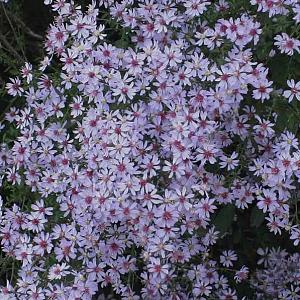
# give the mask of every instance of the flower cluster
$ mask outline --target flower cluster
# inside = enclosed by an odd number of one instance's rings
[[[299,299],[300,295],[300,256],[298,252],[290,256],[286,251],[279,248],[265,249],[261,249],[256,250],[261,257],[258,263],[263,265],[263,269],[258,269],[253,280],[253,285],[258,289],[257,299],[266,299],[266,297],[272,297],[272,299],[287,299],[285,300]]]
[[[269,17],[271,17],[277,15],[286,15],[289,13],[289,9],[293,9],[295,13],[297,13],[299,9],[298,5],[297,4],[298,0],[279,0],[281,1],[273,0],[252,0],[250,1],[252,5],[257,5],[257,11],[260,12],[268,12]]]
[[[273,44],[276,45],[282,53],[285,53],[291,56],[292,55],[294,54],[294,51],[300,53],[300,48],[299,50],[300,44],[300,40],[289,37],[286,33],[282,33],[281,35],[278,35],[275,37],[275,41],[277,41]]]
[[[255,206],[263,213],[269,230],[277,234],[287,230],[296,247],[300,241],[300,227],[295,221],[295,207],[291,200],[295,195],[300,179],[300,153],[298,138],[290,130],[279,133],[275,130],[278,116],[268,109],[277,97],[300,100],[300,84],[294,80],[287,81],[290,89],[280,93],[270,78],[269,69],[256,58],[255,50],[263,33],[263,27],[254,15],[244,12],[238,16],[230,17],[230,4],[221,0],[217,4],[202,0],[151,1],[113,0],[93,1],[84,11],[73,0],[45,1],[57,15],[48,31],[45,43],[45,57],[36,71],[29,62],[22,68],[19,77],[11,79],[6,86],[9,95],[24,99],[24,107],[10,109],[1,128],[2,133],[14,126],[19,133],[15,139],[2,145],[0,151],[0,171],[2,186],[26,185],[34,196],[25,211],[22,204],[6,205],[4,197],[0,233],[2,251],[20,264],[16,282],[8,282],[1,292],[11,299],[91,299],[98,291],[110,288],[124,299],[238,299],[237,291],[229,282],[243,283],[249,277],[249,268],[239,262],[237,253],[231,248],[214,255],[214,246],[222,234],[214,223],[215,213],[227,207],[241,212]],[[270,15],[286,15],[289,8],[293,10],[293,20],[298,23],[300,6],[293,0],[280,1],[250,1],[258,6],[258,12],[266,12]],[[123,48],[110,41],[110,33],[99,21],[104,10],[116,20],[129,44]],[[299,55],[299,41],[282,33],[274,37],[274,45],[287,55]],[[270,294],[277,299],[286,291],[278,285],[279,292],[273,290],[270,282]],[[261,289],[261,283],[267,271],[257,272],[257,288]],[[204,16],[211,13],[218,15],[213,22],[206,22]],[[59,74],[51,72],[51,66],[59,67]],[[270,266],[276,268],[277,262],[269,258]],[[289,259],[297,262],[298,256]]]

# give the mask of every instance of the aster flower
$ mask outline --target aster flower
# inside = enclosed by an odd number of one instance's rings
[[[28,84],[32,81],[33,77],[32,72],[31,74],[32,66],[31,64],[26,62],[24,66],[21,70],[22,77],[25,79]]]
[[[31,244],[27,244],[25,243],[21,245],[16,249],[15,254],[16,259],[21,261],[23,266],[25,266],[32,263],[33,255],[33,249]]]
[[[166,236],[162,238],[158,237],[155,237],[152,239],[151,240],[149,252],[152,253],[157,253],[163,258],[165,258],[167,253],[172,252],[174,247],[172,244],[168,243],[169,240]]]
[[[37,237],[34,238],[34,242],[37,244],[33,247],[33,249],[38,255],[42,255],[42,257],[45,253],[46,252],[50,254],[53,247],[53,243],[52,245],[51,240],[49,233],[40,232],[42,233]]]
[[[280,34],[282,35],[276,35],[275,37],[275,41],[277,41],[273,44],[278,47],[281,52],[281,53],[285,53],[290,56],[293,55],[294,51],[298,52],[298,53],[300,52],[299,48],[300,44],[300,41],[296,39],[289,37],[288,34],[284,33]]]
[[[165,165],[162,170],[169,173],[169,178],[172,178],[175,174],[176,178],[180,178],[183,174],[184,176],[184,167],[181,163],[181,160],[179,159],[174,159],[172,163],[168,161],[165,161]]]
[[[221,168],[226,168],[227,166],[227,170],[231,170],[237,167],[239,160],[235,158],[239,157],[237,156],[239,155],[235,152],[233,152],[230,157],[222,156],[221,155],[220,159],[222,162],[220,164]]]
[[[275,235],[276,234],[278,233],[281,234],[281,228],[284,228],[284,222],[279,218],[273,215],[269,215],[271,216],[264,218],[268,221],[267,225],[272,233],[273,231]]]
[[[300,101],[300,82],[296,82],[292,79],[287,81],[287,85],[289,86],[290,90],[288,90],[284,91],[283,96],[288,99],[289,103],[290,102],[296,97],[296,99]]]
[[[212,288],[209,284],[208,282],[199,282],[201,283],[197,283],[193,289],[193,293],[197,298],[197,296],[201,296],[201,300],[202,299],[205,299],[202,296],[209,296],[211,293]]]
[[[205,198],[207,199],[201,199],[199,204],[197,206],[197,212],[200,218],[209,218],[211,213],[213,213],[216,208],[218,208],[214,205],[215,200],[213,199]]]
[[[263,101],[263,100],[268,99],[270,98],[270,94],[273,90],[273,88],[271,86],[273,82],[269,82],[266,80],[264,81],[254,82],[253,85],[256,89],[253,90],[253,94],[252,94],[254,99],[259,99]]]
[[[204,165],[207,160],[210,164],[214,164],[216,162],[216,158],[215,156],[218,151],[213,145],[205,144],[202,149],[199,149],[199,153],[196,157],[197,160],[202,162],[200,163]]]
[[[76,117],[82,114],[83,110],[84,110],[82,98],[80,95],[79,97],[75,97],[73,98],[74,102],[71,104],[70,105],[71,109],[72,107],[71,115],[74,117]]]
[[[162,263],[159,259],[151,257],[150,258],[149,271],[151,275],[154,278],[163,279],[168,275],[169,271],[169,266],[166,264],[162,264]]]
[[[229,251],[224,251],[220,257],[220,262],[223,266],[228,267],[232,267],[233,265],[233,261],[235,261],[237,260],[237,256],[233,250],[227,250]]]
[[[49,275],[48,276],[49,280],[54,280],[61,279],[71,273],[68,271],[70,267],[65,263],[61,263],[63,264],[56,264],[50,267],[49,271]]]
[[[264,189],[266,190],[263,190],[263,195],[257,197],[257,198],[259,201],[257,204],[258,208],[262,209],[264,211],[262,212],[272,211],[278,207],[279,207],[279,203],[278,205],[276,194],[272,191],[268,190]]]
[[[177,211],[173,205],[166,205],[158,207],[157,207],[154,209],[156,218],[155,223],[160,227],[172,227],[177,221],[179,217],[179,215]]]
[[[28,229],[33,231],[34,232],[39,232],[44,229],[44,225],[47,221],[42,213],[38,212],[33,212],[27,216],[27,218],[28,226],[27,224]]]
[[[295,227],[292,227],[291,231],[291,235],[290,239],[293,240],[294,245],[297,246],[299,244],[300,240],[300,229],[298,227],[294,226]]]
[[[58,299],[62,297],[91,299],[96,292],[99,284],[123,298],[179,299],[196,298],[236,299],[241,296],[233,289],[234,284],[218,271],[218,262],[211,249],[220,236],[210,221],[221,208],[231,202],[238,209],[247,209],[253,202],[265,213],[268,229],[275,234],[289,230],[290,238],[297,244],[297,228],[293,223],[294,204],[290,202],[300,177],[300,160],[297,137],[289,132],[277,133],[276,117],[263,102],[278,92],[278,81],[269,81],[268,67],[254,60],[258,55],[256,45],[264,28],[263,17],[260,25],[255,14],[245,14],[242,7],[240,17],[229,16],[228,2],[221,0],[212,6],[209,1],[146,1],[142,2],[103,0],[91,3],[85,10],[66,0],[55,1],[51,7],[55,14],[54,21],[46,35],[45,49],[47,54],[40,67],[41,75],[37,78],[30,65],[25,65],[20,75],[24,80],[14,79],[7,88],[12,96],[24,96],[24,108],[10,110],[5,116],[3,134],[11,126],[17,126],[17,138],[0,148],[0,181],[5,188],[20,182],[44,198],[25,207],[11,206],[3,211],[1,221],[1,250],[6,255],[22,261],[14,291],[9,284],[6,293],[14,292],[17,298],[32,297]],[[266,261],[276,272],[261,271],[264,278],[252,279],[258,287],[263,280],[265,291],[288,297],[295,288],[288,288],[284,278],[298,278],[296,274],[279,277],[281,265],[299,264],[299,258],[272,251]],[[105,6],[107,11],[128,34],[131,48],[121,48],[105,42],[104,26],[100,24],[98,4]],[[290,11],[297,15],[297,3],[293,0],[275,1],[253,1],[261,14],[278,15],[289,21],[294,17],[285,14]],[[288,55],[297,52],[297,40],[280,34],[278,47]],[[221,264],[230,267],[236,260],[236,253],[222,248]],[[296,97],[297,82],[288,82],[290,90],[283,93],[290,102]],[[228,186],[227,173],[238,166],[240,175]],[[249,270],[243,266],[234,276],[236,282],[244,280]],[[216,11],[223,19],[199,22],[198,17],[208,18]],[[187,274],[191,284],[186,287],[178,278],[183,273]],[[58,71],[57,76],[43,71],[54,64]],[[58,284],[44,284],[43,273]],[[276,276],[279,287],[282,281],[285,288],[272,286],[272,276]],[[237,152],[248,158],[246,165],[239,162]],[[251,92],[255,107],[247,107]],[[132,282],[136,283],[135,294],[131,288]],[[4,206],[11,205],[5,198]],[[291,49],[290,40],[295,43]]]
[[[24,91],[24,90],[21,86],[21,82],[19,78],[11,78],[10,80],[11,82],[6,84],[6,89],[8,90],[8,94],[10,94],[12,96],[21,96]]]
[[[118,100],[116,101],[125,103],[129,100],[127,100],[128,97],[131,101],[132,100],[136,93],[136,90],[132,81],[132,79],[125,76],[123,80],[117,79],[116,80],[116,87],[112,89],[113,91],[113,96],[117,97]]]
[[[249,271],[249,268],[245,266],[244,265],[241,269],[236,272],[234,278],[238,283],[243,281],[247,279]]]

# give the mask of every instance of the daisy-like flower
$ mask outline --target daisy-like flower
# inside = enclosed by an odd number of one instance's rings
[[[220,257],[220,262],[223,266],[228,267],[232,267],[234,261],[237,261],[237,257],[236,253],[232,250],[227,250],[229,251],[223,251],[221,256]]]
[[[79,38],[82,37],[86,38],[89,36],[89,32],[90,26],[89,27],[87,16],[84,16],[84,17],[81,15],[75,19],[71,19],[71,25],[68,26],[68,30],[70,31],[72,35],[75,35],[79,37]]]
[[[200,203],[197,206],[197,210],[196,210],[198,214],[201,219],[209,218],[211,213],[213,213],[216,208],[218,208],[214,205],[215,200],[213,199],[205,198],[207,199],[201,199]]]
[[[186,13],[190,18],[201,15],[207,8],[205,7],[210,4],[209,1],[195,0],[190,0],[188,1],[183,1],[185,2],[184,5],[186,8]]]
[[[44,224],[48,221],[44,218],[44,214],[36,211],[34,212],[33,212],[27,217],[28,221],[28,229],[33,231],[34,232],[39,232],[44,229]]]
[[[73,98],[73,103],[70,104],[70,106],[72,109],[71,114],[73,117],[77,117],[77,116],[81,115],[84,110],[82,97],[81,96],[77,96]]]
[[[173,205],[164,205],[164,208],[161,206],[154,209],[156,218],[157,218],[155,221],[158,226],[163,227],[170,227],[170,228],[178,221],[179,215],[177,211]]]
[[[217,11],[219,12],[223,12],[229,9],[229,3],[228,5],[227,1],[223,0],[219,0],[215,5]]]
[[[183,208],[184,209],[188,211],[188,210],[194,206],[191,203],[192,199],[194,198],[194,194],[192,193],[188,193],[186,187],[183,187],[181,190],[177,189],[176,190],[176,197],[178,198],[178,202],[175,204],[179,206],[180,212]]]
[[[155,278],[165,279],[169,272],[169,265],[165,264],[162,263],[159,258],[150,257],[150,263],[148,266],[149,273]]]
[[[206,297],[205,298],[201,296],[208,296],[211,294],[212,287],[209,283],[209,282],[204,281],[202,282],[197,282],[193,288],[193,295],[194,293],[196,297],[199,296],[200,296],[202,297],[198,299],[205,299]]]
[[[52,266],[49,270],[48,277],[49,280],[59,280],[63,277],[68,276],[66,275],[70,274],[70,271],[68,271],[70,267],[70,266],[65,263],[61,263],[63,264],[56,264]]]
[[[254,99],[261,100],[262,102],[266,99],[268,99],[270,98],[270,94],[273,90],[273,88],[271,86],[273,82],[271,81],[263,80],[265,81],[254,81],[253,86],[256,88],[253,90],[253,94],[252,94]]]
[[[272,231],[275,234],[279,233],[280,235],[281,233],[281,229],[284,228],[284,223],[281,218],[279,218],[271,214],[270,213],[269,217],[264,218],[268,221],[267,225],[271,233]]]
[[[296,246],[298,246],[300,242],[300,230],[297,226],[293,226],[291,229],[291,234],[290,239],[293,240],[293,244]]]
[[[241,269],[236,272],[234,278],[237,283],[239,283],[243,281],[248,278],[249,271],[248,267],[244,266]]]
[[[22,261],[23,266],[27,265],[28,264],[32,263],[33,253],[33,249],[31,244],[22,243],[24,244],[19,244],[19,247],[16,249],[15,254],[16,259]]]
[[[300,4],[296,4],[297,5],[293,8],[293,12],[295,13],[295,15],[293,19],[295,20],[296,24],[300,23]],[[294,1],[297,3],[296,0]]]
[[[260,195],[256,198],[259,200],[257,204],[258,208],[262,210],[265,214],[268,211],[274,211],[279,205],[277,201],[277,198],[275,193],[269,190],[265,189],[263,191],[263,195]]]
[[[269,250],[269,248],[264,248],[266,249],[260,248],[258,248],[256,252],[257,252],[257,253],[260,257],[260,258],[257,262],[258,265],[264,264],[265,268],[268,264]]]
[[[53,247],[49,233],[40,232],[42,233],[38,236],[34,238],[34,241],[37,245],[34,246],[33,249],[36,253],[43,256],[46,253],[44,252],[50,253]]]
[[[235,158],[239,157],[237,156],[239,155],[235,152],[233,152],[230,157],[223,155],[220,158],[221,161],[220,166],[222,168],[226,168],[226,166],[228,171],[235,169],[238,166],[239,160]]]
[[[33,77],[32,72],[31,74],[32,69],[32,65],[26,62],[24,66],[21,70],[22,77],[26,80],[28,84],[32,81]]]
[[[254,126],[253,129],[258,133],[265,137],[269,137],[273,135],[275,131],[274,130],[272,127],[275,126],[273,125],[275,124],[268,120],[262,119],[258,116],[256,116],[257,121],[258,119],[259,124]]]
[[[172,252],[172,251],[174,247],[169,241],[167,237],[159,237],[157,236],[152,239],[151,238],[150,251],[152,253],[159,253],[163,259],[164,258],[166,257],[166,253]]]
[[[207,144],[203,144],[205,145],[197,151],[200,153],[196,156],[196,160],[200,161],[200,162],[203,166],[207,161],[211,164],[217,163],[216,162],[216,155],[218,151],[214,145]]]
[[[294,53],[294,51],[298,51],[296,52],[300,53],[299,47],[300,45],[300,41],[296,39],[289,37],[288,34],[284,33],[280,34],[282,35],[276,35],[274,39],[275,39],[275,41],[274,45],[276,45],[282,53],[286,53],[288,55],[292,56]]]
[[[92,35],[89,39],[92,43],[96,43],[99,40],[103,40],[106,36],[107,35],[103,33],[103,32],[105,28],[105,26],[101,24],[100,24],[98,28],[93,31]]]
[[[297,100],[300,101],[300,80],[299,82],[295,82],[295,80],[293,79],[287,81],[287,85],[291,88],[288,90],[284,91],[283,96],[288,99],[288,102],[290,102],[296,97]]]
[[[294,149],[298,150],[298,146],[299,144],[298,140],[295,135],[291,132],[286,132],[282,134],[282,141],[280,145],[282,146],[282,149],[287,149],[287,151],[290,151],[291,148],[296,148]]]
[[[133,78],[130,77],[129,78],[127,72],[124,77],[124,78],[119,77],[121,76],[116,77],[113,83],[115,87],[112,87],[112,91],[113,91],[112,95],[116,97],[118,100],[118,102],[122,102],[125,103],[129,100],[132,100],[133,98],[136,94],[136,89],[134,85],[134,82],[132,82]]]
[[[8,94],[12,96],[21,96],[23,94],[24,90],[21,86],[21,82],[19,78],[10,78],[10,80],[11,82],[6,84],[6,89],[8,90]]]
[[[181,162],[180,159],[173,159],[173,162],[165,161],[165,165],[162,170],[168,173],[169,173],[169,178],[175,177],[174,176],[175,174],[176,178],[179,178],[184,175],[184,167]]]

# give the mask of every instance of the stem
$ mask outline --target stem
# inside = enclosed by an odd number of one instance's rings
[[[4,45],[7,49],[9,51],[16,57],[19,62],[22,62],[23,65],[24,61],[24,60],[14,48],[8,41],[5,36],[0,33],[0,40]]]
[[[3,2],[2,4],[2,8],[7,19],[12,30],[12,31],[17,43],[20,45],[19,43],[19,39],[17,35],[13,25],[10,19],[7,14],[4,4]],[[23,49],[23,47],[20,47],[24,59],[27,60],[25,53]]]
[[[20,24],[21,26],[25,31],[28,35],[40,41],[43,41],[44,40],[42,36],[34,32],[27,26],[26,25],[21,19],[16,16],[9,13],[16,21],[16,22]]]

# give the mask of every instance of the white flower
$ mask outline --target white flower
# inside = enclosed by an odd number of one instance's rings
[[[294,79],[290,79],[292,80],[287,80],[287,84],[290,88],[290,90],[288,90],[284,91],[283,96],[288,99],[288,102],[291,102],[296,96],[296,99],[300,101],[300,81],[296,83],[295,83]]]
[[[226,168],[227,166],[227,171],[232,170],[238,166],[239,160],[235,158],[239,157],[237,156],[239,155],[235,152],[234,151],[230,157],[227,157],[224,155],[220,157],[221,162],[220,164],[221,168]]]

